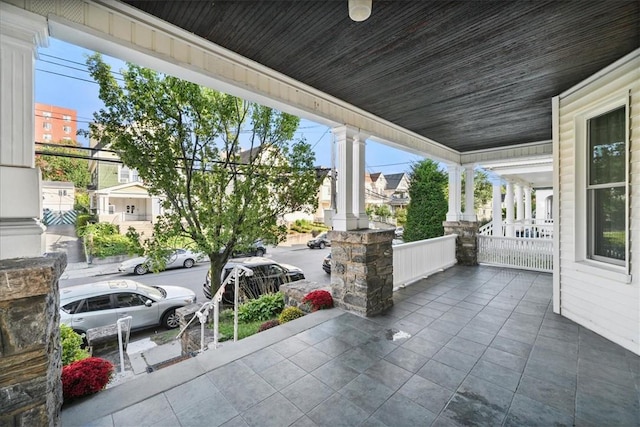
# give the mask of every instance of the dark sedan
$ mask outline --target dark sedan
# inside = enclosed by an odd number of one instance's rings
[[[316,237],[312,239],[307,242],[307,246],[312,249],[314,248],[318,248],[323,249],[328,246],[331,246],[331,242],[329,238],[328,237],[328,233],[325,232],[320,234]]]

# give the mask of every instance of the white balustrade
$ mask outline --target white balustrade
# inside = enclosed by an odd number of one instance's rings
[[[436,272],[441,271],[456,264],[456,239],[457,235],[448,235],[442,237],[401,244],[393,246],[393,262],[394,276],[393,283],[394,289],[428,276]]]
[[[546,272],[552,272],[553,268],[553,240],[546,238],[524,238],[500,237],[484,235],[478,235],[478,262],[484,264]]]

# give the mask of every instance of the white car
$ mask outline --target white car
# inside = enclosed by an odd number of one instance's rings
[[[179,319],[175,312],[176,309],[196,302],[196,296],[194,292],[184,287],[172,286],[150,286],[131,280],[114,280],[60,288],[60,307],[61,323],[66,324],[79,333],[85,333],[88,329],[115,324],[119,317],[132,316],[131,328],[135,329],[158,325],[162,325],[169,329],[179,327]]]
[[[203,260],[206,257],[201,253],[197,253],[187,249],[173,249],[166,257],[166,262],[165,269],[178,268],[190,268],[198,262]],[[121,263],[118,268],[119,271],[132,274],[143,275],[152,270],[152,261],[147,257],[137,257]]]

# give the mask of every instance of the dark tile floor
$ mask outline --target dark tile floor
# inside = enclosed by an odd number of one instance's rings
[[[357,426],[455,426],[459,425],[504,426],[636,426],[640,424],[640,357],[553,313],[551,308],[552,276],[547,274],[487,267],[456,267],[395,292],[393,309],[384,316],[367,319],[344,313],[260,349],[132,405],[109,413],[83,425],[252,426]],[[74,419],[65,418],[63,413],[63,424],[75,425]],[[128,399],[125,392],[118,399]]]

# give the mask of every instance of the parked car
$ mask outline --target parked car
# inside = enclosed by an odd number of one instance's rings
[[[150,286],[131,280],[113,280],[92,283],[62,288],[60,292],[60,309],[61,323],[66,324],[79,333],[85,333],[88,329],[116,324],[118,318],[132,315],[131,328],[136,329],[157,325],[161,325],[169,329],[179,327],[179,322],[175,309],[197,302],[195,292],[183,287],[173,286]]]
[[[322,269],[328,274],[332,273],[331,272],[331,253],[329,253],[323,260]]]
[[[240,285],[242,293],[241,298],[246,299],[256,298],[265,293],[278,291],[281,284],[287,283],[299,280],[305,279],[303,271],[297,267],[290,265],[276,262],[267,258],[257,257],[232,259],[225,265],[221,277],[221,282],[225,280],[232,270],[237,265],[241,265],[252,270],[254,274],[250,277],[242,276],[240,281]],[[211,270],[208,270],[203,287],[204,296],[208,299],[212,299],[211,286]],[[233,303],[234,299],[234,286],[231,282],[226,288],[223,297],[223,302],[228,303]]]
[[[312,239],[307,242],[307,246],[312,249],[314,248],[318,248],[323,249],[328,246],[331,246],[331,242],[329,238],[328,239],[328,234],[329,233],[325,232],[320,234],[313,239]]]
[[[244,249],[238,249],[233,251],[232,257],[236,258],[243,257],[263,257],[267,253],[267,249],[262,240],[260,238],[254,242],[248,248]]]
[[[188,249],[173,249],[166,257],[165,269],[178,268],[182,267],[186,268],[190,268],[205,258],[204,254],[194,252]],[[152,260],[148,257],[137,257],[121,263],[118,268],[119,271],[132,274],[143,275],[152,270]]]

